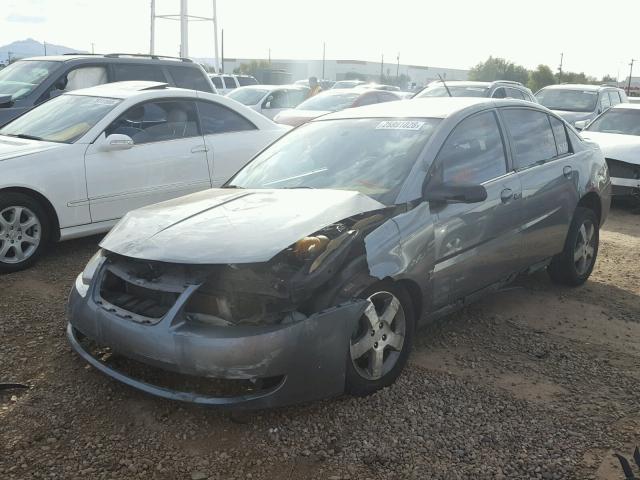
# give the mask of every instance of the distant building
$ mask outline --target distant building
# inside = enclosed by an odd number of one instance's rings
[[[372,62],[357,60],[326,60],[324,67],[324,77],[322,60],[301,60],[271,59],[271,69],[290,73],[293,81],[304,79],[314,76],[331,80],[342,80],[351,78],[355,75],[364,76],[373,81],[379,81],[381,70],[381,62]],[[469,70],[401,64],[398,69],[397,63],[385,63],[382,67],[382,71],[385,77],[395,79],[396,75],[409,77],[409,84],[425,85],[432,81],[439,79],[438,74],[448,80],[467,80]],[[249,63],[253,60],[261,61],[265,59],[254,59],[224,58],[224,69],[226,73],[231,73],[243,63]],[[213,63],[212,59],[199,59],[207,63]]]

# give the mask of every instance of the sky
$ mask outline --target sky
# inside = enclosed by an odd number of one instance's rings
[[[518,0],[393,0],[217,0],[219,30],[224,29],[226,58],[267,58],[271,48],[271,58],[288,59],[322,58],[323,41],[326,45],[326,58],[377,61],[384,55],[386,62],[394,62],[399,53],[401,63],[436,67],[469,68],[491,55],[505,58],[531,69],[542,63],[556,70],[564,52],[564,71],[581,71],[599,78],[605,74],[622,79],[628,75],[630,58],[640,59],[640,0],[619,0],[610,4],[575,0],[540,0],[533,2]],[[120,52],[149,53],[150,0],[0,0],[0,45],[28,38],[90,51],[93,43],[96,53]],[[210,22],[192,22],[189,28],[189,55],[193,57],[214,57],[213,28]],[[178,55],[180,39],[178,21],[156,20],[156,54]],[[212,16],[212,0],[189,0],[189,15]],[[178,14],[180,0],[156,0],[157,14]]]

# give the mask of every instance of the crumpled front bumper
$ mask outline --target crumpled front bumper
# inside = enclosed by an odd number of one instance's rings
[[[243,326],[207,326],[178,320],[181,308],[195,288],[186,290],[174,307],[155,325],[138,323],[118,315],[93,301],[94,293],[91,287],[82,296],[74,286],[69,299],[67,337],[73,349],[95,368],[117,380],[145,392],[165,398],[205,405],[243,409],[258,409],[298,403],[338,395],[344,392],[346,362],[348,357],[350,335],[366,306],[366,300],[355,300],[317,313],[304,320],[283,325]],[[116,369],[91,354],[78,339],[85,336],[123,356],[161,369],[194,376],[221,379],[243,379],[258,380],[266,378],[282,377],[278,384],[270,388],[239,396],[210,396],[170,389],[148,383]]]

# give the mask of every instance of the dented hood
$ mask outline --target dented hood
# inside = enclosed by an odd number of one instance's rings
[[[267,261],[298,240],[326,226],[357,214],[385,208],[382,204],[363,194],[353,191],[314,189],[268,190],[212,189],[136,210],[129,213],[116,225],[100,244],[102,248],[129,257],[175,263],[199,264],[248,263]]]
[[[605,157],[633,164],[640,165],[640,136],[608,133],[600,132],[584,131],[580,133],[582,137],[597,143],[600,147]]]

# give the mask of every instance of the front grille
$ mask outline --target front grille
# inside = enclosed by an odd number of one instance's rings
[[[635,180],[640,178],[640,166],[628,163],[613,159],[607,158],[606,160],[609,170],[610,177],[622,178]]]
[[[149,319],[158,320],[164,316],[176,302],[178,298],[178,293],[150,289],[130,282],[115,274],[107,268],[104,274],[100,287],[100,295],[103,300],[116,307],[131,314],[130,317],[134,319],[133,315],[138,316]]]

